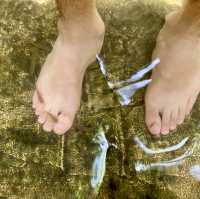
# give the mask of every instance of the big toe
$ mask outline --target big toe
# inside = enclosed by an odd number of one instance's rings
[[[159,112],[156,108],[152,107],[150,109],[147,105],[146,110],[146,114],[145,116],[146,124],[148,128],[151,133],[152,134],[158,136],[160,134],[161,130],[161,119],[159,113]]]
[[[70,116],[66,114],[62,113],[58,116],[58,120],[54,127],[54,132],[59,135],[62,135],[66,133],[72,126],[73,122],[73,118]]]

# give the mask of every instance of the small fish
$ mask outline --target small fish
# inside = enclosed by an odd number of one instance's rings
[[[103,181],[104,175],[105,175],[106,165],[106,161],[107,151],[109,147],[109,144],[105,136],[105,133],[103,127],[100,127],[96,136],[94,137],[93,142],[99,145],[99,151],[96,156],[94,162],[93,161],[92,172],[91,185],[95,192],[99,192],[98,191]]]
[[[135,73],[128,79],[126,80],[115,82],[109,81],[108,74],[106,68],[106,66],[103,61],[101,57],[97,54],[96,57],[98,63],[100,67],[100,69],[102,73],[105,78],[110,89],[118,89],[114,91],[120,96],[120,103],[122,106],[126,106],[127,105],[131,102],[131,98],[135,93],[138,90],[145,87],[152,81],[151,79],[142,81],[136,83],[132,83],[141,80],[146,74],[152,70],[159,64],[160,64],[160,59],[158,58],[154,60],[151,64]],[[126,85],[129,84],[128,86],[122,86],[126,84]]]
[[[200,181],[200,165],[195,165],[191,167],[189,173],[190,171],[190,175],[194,177],[199,183]]]
[[[139,172],[150,170],[156,170],[154,169],[162,170],[166,168],[172,167],[180,165],[183,161],[178,161],[176,162],[163,162],[157,163],[145,164],[137,162],[135,165],[135,169],[138,173]]]
[[[168,147],[164,149],[159,149],[153,150],[149,148],[146,146],[145,145],[139,138],[139,137],[136,136],[134,139],[134,141],[146,154],[153,155],[157,154],[166,153],[178,150],[179,149],[184,146],[189,139],[189,137],[184,138],[181,142],[175,145]]]
[[[142,81],[132,84],[129,85],[116,90],[116,92],[120,97],[119,101],[122,106],[128,106],[131,101],[131,99],[136,92],[137,91],[142,88],[146,87],[147,85],[151,83],[152,80],[150,79],[151,80],[146,80]]]
[[[96,58],[98,63],[100,67],[100,69],[105,78],[109,77],[108,76],[107,72],[106,67],[102,59],[101,57],[100,59],[100,57],[97,53]]]
[[[107,71],[106,66],[102,58],[98,55],[96,55],[96,58],[98,63],[100,67],[100,69],[102,73],[106,79],[109,87],[111,89],[122,87],[123,85],[128,84],[141,80],[146,74],[152,70],[159,64],[160,64],[160,59],[158,58],[154,60],[151,64],[135,73],[132,75],[131,76],[129,79],[121,81],[112,82],[108,80],[108,75]]]
[[[141,80],[146,74],[152,70],[159,64],[160,64],[160,59],[158,58],[154,60],[151,64],[135,73],[128,79],[123,81],[115,82],[114,83],[110,82],[109,83],[110,88],[115,89],[113,88],[118,88],[124,84],[127,84],[135,82]]]
[[[127,81],[133,81],[131,82],[136,81],[137,81],[141,80],[144,76],[152,70],[159,64],[160,64],[160,59],[158,58],[154,60],[151,64],[144,68],[140,70],[131,76],[130,80]]]
[[[140,162],[136,162],[135,165],[135,169],[138,173],[139,172],[150,170],[154,170],[156,169],[160,170],[171,167],[180,165],[181,164],[188,158],[193,154],[194,150],[195,146],[196,148],[196,143],[193,143],[195,144],[191,147],[193,148],[188,149],[184,154],[178,157],[168,161],[157,162],[157,163],[144,164]]]

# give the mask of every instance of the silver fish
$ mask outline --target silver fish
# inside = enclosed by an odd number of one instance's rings
[[[146,74],[152,70],[159,64],[160,64],[160,59],[158,58],[154,60],[151,64],[135,73],[135,74],[132,75],[128,81],[133,81],[131,82],[135,81],[138,81],[142,79]]]
[[[134,141],[146,154],[153,155],[157,154],[170,152],[175,151],[179,149],[184,146],[189,139],[189,137],[184,138],[181,142],[175,145],[162,149],[158,149],[154,150],[149,148],[146,146],[145,145],[139,138],[139,137],[136,136],[134,139]]]
[[[145,80],[132,84],[129,85],[116,90],[115,92],[120,96],[120,99],[119,100],[121,105],[124,106],[128,106],[131,101],[131,99],[136,92],[137,91],[142,88],[146,87],[147,85],[151,83],[152,80],[151,79],[149,80]]]
[[[105,78],[107,78],[108,74],[107,76],[107,72],[106,67],[103,61],[97,53],[96,58],[100,67],[100,69]]]
[[[195,165],[191,167],[189,173],[190,171],[190,175],[194,177],[199,183],[200,181],[200,165]]]
[[[91,185],[95,192],[99,192],[98,191],[103,181],[104,175],[105,175],[106,165],[106,161],[107,151],[109,147],[109,144],[105,136],[105,133],[103,127],[100,127],[96,136],[94,137],[93,142],[99,145],[99,151],[97,154],[93,163],[92,170]]]
[[[168,161],[157,162],[157,163],[144,164],[140,162],[139,161],[135,163],[135,169],[138,173],[139,172],[150,170],[154,170],[156,169],[161,170],[167,168],[174,167],[172,166],[177,166],[181,164],[188,158],[193,154],[194,150],[195,146],[196,148],[196,143],[194,143],[193,147],[189,149],[182,155],[178,157]]]
[[[132,75],[131,76],[129,79],[121,81],[117,81],[113,82],[108,80],[108,75],[105,63],[104,63],[102,58],[98,55],[96,55],[96,58],[100,67],[100,69],[102,73],[106,79],[109,87],[111,89],[122,87],[123,85],[135,82],[141,80],[146,74],[152,70],[159,64],[160,64],[160,59],[158,58],[154,60],[151,64],[135,73]]]

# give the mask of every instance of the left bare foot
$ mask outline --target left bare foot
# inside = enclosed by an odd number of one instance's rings
[[[150,132],[154,135],[167,135],[171,130],[175,130],[178,125],[183,123],[185,118],[189,115],[200,91],[200,39],[198,33],[198,29],[188,25],[181,17],[181,13],[172,13],[167,18],[166,23],[159,35],[157,41],[157,45],[153,55],[154,59],[157,57],[161,59],[161,63],[153,72],[152,77],[153,81],[149,86],[147,90],[145,99],[146,109],[146,123]]]
[[[105,28],[102,19],[96,10],[92,16],[86,22],[83,18],[78,21],[74,20],[71,24],[64,21],[60,22],[59,27],[59,34],[52,51],[48,56],[37,81],[36,88],[33,99],[33,107],[38,118],[38,122],[42,124],[45,131],[53,131],[57,134],[63,134],[71,128],[76,112],[78,111],[81,97],[82,83],[85,72],[87,68],[96,58],[96,54],[100,52],[103,44]]]

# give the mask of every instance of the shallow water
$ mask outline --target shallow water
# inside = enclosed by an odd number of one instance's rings
[[[0,94],[0,175],[1,179],[0,186],[0,197],[27,199],[37,198],[68,199],[91,198],[108,199],[112,198],[149,199],[198,199],[200,194],[199,179],[199,167],[200,163],[199,140],[200,126],[199,119],[200,101],[198,101],[191,117],[170,136],[155,140],[149,135],[144,122],[144,106],[143,102],[144,90],[137,92],[128,107],[121,107],[115,94],[109,89],[105,80],[101,73],[97,64],[93,64],[88,70],[84,81],[81,109],[71,130],[66,136],[61,137],[43,132],[40,126],[38,125],[31,109],[31,97],[35,82],[41,66],[56,37],[56,22],[57,16],[54,3],[50,1],[45,1],[11,0],[0,0],[0,7]],[[101,0],[98,5],[107,27],[107,32],[103,49],[102,55],[108,65],[109,80],[118,81],[128,79],[133,72],[138,70],[140,66],[150,63],[151,54],[154,47],[156,37],[164,22],[164,17],[174,6],[173,1],[125,0],[121,1],[113,0]],[[98,144],[92,142],[100,125],[108,127],[105,132],[106,137],[110,145],[106,155],[106,162],[105,175],[97,196],[91,186],[92,168],[95,157],[100,153]],[[154,151],[165,149],[180,143],[184,138],[188,138],[186,142],[175,150],[153,154],[148,154],[133,140],[137,136],[146,147]],[[138,163],[145,165],[145,171],[135,169]],[[169,167],[163,167],[163,162],[168,164],[177,161]]]

